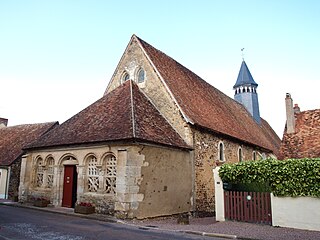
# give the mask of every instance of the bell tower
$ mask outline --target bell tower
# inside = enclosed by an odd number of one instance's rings
[[[258,99],[257,90],[258,85],[254,80],[247,66],[245,61],[243,59],[237,80],[233,88],[235,92],[234,99],[240,103],[247,109],[254,119],[258,124],[261,124],[261,120],[260,116]]]

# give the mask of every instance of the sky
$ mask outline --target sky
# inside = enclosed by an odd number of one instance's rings
[[[257,89],[261,116],[267,120],[281,139],[285,123],[285,94],[290,93],[294,102],[299,104],[301,111],[320,108],[319,92],[320,82],[319,72],[320,64],[320,1],[314,0],[223,0],[163,0],[159,1],[141,0],[129,1],[69,0],[0,0],[0,117],[9,119],[9,126],[23,124],[56,121],[62,123],[103,96],[103,94],[132,35],[136,35],[173,58],[230,97],[234,96],[233,86],[236,81],[242,61],[242,48],[244,48],[243,56],[254,79],[259,85]]]

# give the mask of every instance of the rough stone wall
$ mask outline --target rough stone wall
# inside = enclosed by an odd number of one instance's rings
[[[146,94],[151,101],[161,113],[179,134],[188,144],[192,145],[192,134],[190,128],[183,118],[179,109],[172,98],[161,80],[152,65],[147,58],[137,42],[133,40],[127,49],[118,65],[105,93],[106,94],[121,85],[123,73],[126,72],[130,75],[130,79],[137,82],[137,73],[141,67],[145,70],[145,82],[138,84],[139,88]]]
[[[259,151],[253,147],[244,145],[240,143],[227,139],[222,136],[216,135],[210,133],[206,133],[198,130],[194,130],[194,138],[195,146],[194,144],[195,166],[195,208],[196,214],[200,216],[205,215],[211,215],[214,213],[215,205],[214,195],[215,191],[214,187],[213,170],[216,166],[220,166],[224,163],[233,163],[238,162],[238,150],[240,146],[242,148],[243,158],[244,161],[248,160],[252,160],[252,151]],[[218,161],[218,146],[221,141],[224,145],[225,162]],[[257,155],[258,158],[258,152]]]
[[[144,195],[143,201],[140,203],[135,216],[138,218],[142,218],[168,215],[186,212],[190,212],[192,205],[192,160],[191,162],[190,152],[171,149],[151,147],[146,146],[141,148],[141,154],[145,154],[145,161],[141,170],[141,176],[142,180],[140,184],[140,188],[139,193]]]
[[[18,199],[18,192],[20,180],[21,161],[21,157],[12,163],[10,167],[11,168],[10,172],[10,176],[8,192],[8,198],[12,200],[17,201]]]

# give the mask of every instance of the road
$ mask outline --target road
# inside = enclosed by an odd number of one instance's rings
[[[32,209],[13,207],[0,205],[0,240],[18,240],[22,239],[51,240],[98,240],[102,239],[107,240],[132,240],[148,240],[146,239],[162,240],[173,239],[171,240],[194,239],[220,239],[218,238],[206,237],[181,233],[165,232],[158,230],[153,230],[139,229],[138,227],[125,225],[116,223],[109,223],[100,221],[81,218],[74,216],[69,216],[46,212],[39,211]]]

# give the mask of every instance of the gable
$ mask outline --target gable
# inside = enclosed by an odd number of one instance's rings
[[[165,83],[161,79],[161,77],[143,49],[137,37],[133,35],[124,53],[121,58],[104,94],[106,95],[124,83],[123,78],[124,74],[129,74],[131,80],[137,84],[142,92],[146,95],[148,99],[156,108],[167,121],[184,140],[184,141],[190,145],[192,144],[192,138],[191,131],[184,118],[183,113],[176,102]],[[138,83],[137,79],[138,72],[142,68],[145,72],[145,79],[144,83]]]

